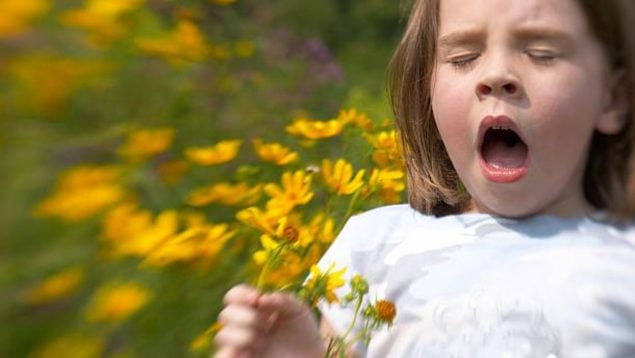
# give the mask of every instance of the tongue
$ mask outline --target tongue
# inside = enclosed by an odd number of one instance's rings
[[[511,146],[505,143],[505,141],[498,139],[488,140],[484,145],[482,151],[483,159],[490,165],[497,168],[516,168],[520,167],[524,164],[527,154],[527,148],[525,144],[520,141]]]

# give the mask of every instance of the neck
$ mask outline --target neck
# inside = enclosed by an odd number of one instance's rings
[[[462,212],[464,213],[481,213],[513,218],[520,218],[538,215],[551,215],[559,217],[567,218],[591,216],[593,213],[597,212],[597,209],[588,203],[584,197],[579,198],[573,197],[568,200],[560,201],[555,201],[550,204],[545,206],[541,209],[521,214],[522,215],[510,215],[503,212],[496,212],[472,200],[467,209]]]

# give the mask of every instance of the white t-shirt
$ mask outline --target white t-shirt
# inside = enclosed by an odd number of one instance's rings
[[[370,286],[369,297],[374,300],[387,299],[395,303],[397,311],[393,326],[375,333],[368,346],[359,343],[355,348],[361,357],[585,357],[635,357],[635,226],[617,227],[592,218],[565,219],[552,216],[539,216],[518,220],[508,219],[485,214],[461,214],[437,218],[420,214],[406,204],[379,208],[351,218],[318,265],[325,271],[335,262],[335,269],[347,267],[346,279],[358,273],[367,279]],[[339,305],[322,303],[319,307],[324,316],[339,333],[344,332],[352,320],[353,308],[341,309]],[[336,292],[341,298],[350,290],[347,284]]]

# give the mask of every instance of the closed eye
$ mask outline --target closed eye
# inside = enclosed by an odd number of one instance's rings
[[[536,62],[543,63],[547,64],[553,62],[557,57],[558,59],[558,54],[550,50],[530,49],[525,51],[529,58]]]
[[[465,69],[474,64],[474,62],[478,59],[479,55],[480,54],[464,54],[466,55],[453,56],[447,59],[447,62],[457,69]]]

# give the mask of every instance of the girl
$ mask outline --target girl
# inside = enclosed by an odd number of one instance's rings
[[[391,96],[407,163],[410,205],[383,207],[352,218],[320,262],[323,271],[333,264],[347,268],[348,277],[358,273],[369,280],[370,296],[394,301],[398,309],[393,328],[376,333],[368,346],[357,344],[350,354],[375,357],[635,357],[635,230],[629,223],[635,215],[635,157],[632,153],[635,133],[635,40],[627,27],[635,21],[635,3],[631,0],[416,0],[407,28],[391,65]],[[319,357],[325,352],[319,331],[307,308],[283,293],[262,294],[244,285],[228,291],[220,318],[224,325],[216,338],[220,356]],[[323,304],[322,334],[341,334],[352,319],[353,311]]]

